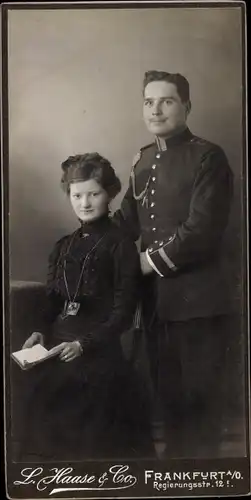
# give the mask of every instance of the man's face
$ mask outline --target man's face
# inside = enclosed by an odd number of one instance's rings
[[[187,117],[189,110],[189,103],[182,102],[177,90],[177,88],[175,84],[164,81],[152,81],[145,87],[144,96],[143,116],[145,123],[149,131],[153,134],[164,138],[172,135],[176,132],[185,127]]]

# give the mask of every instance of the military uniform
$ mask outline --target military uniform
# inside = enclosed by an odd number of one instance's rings
[[[195,136],[187,129],[167,140],[156,138],[155,142],[142,148],[135,158],[128,189],[122,202],[121,209],[115,215],[115,220],[126,227],[134,241],[141,237],[141,251],[145,252],[154,272],[144,277],[142,285],[143,313],[147,336],[153,381],[166,420],[169,426],[188,418],[194,422],[207,406],[204,416],[209,415],[207,402],[215,392],[219,370],[224,362],[226,326],[233,310],[228,277],[224,271],[224,255],[222,244],[224,232],[227,225],[233,193],[233,175],[223,150],[217,145]]]

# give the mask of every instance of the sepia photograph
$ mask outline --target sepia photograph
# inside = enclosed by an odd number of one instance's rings
[[[246,16],[244,1],[113,2],[4,3],[2,7],[2,174],[4,330],[5,442],[5,483],[7,498],[118,498],[231,496],[250,493],[250,404],[247,145]]]

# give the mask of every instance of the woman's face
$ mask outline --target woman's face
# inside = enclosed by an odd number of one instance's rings
[[[95,179],[89,179],[89,180],[72,183],[70,185],[70,200],[74,211],[78,218],[85,222],[90,222],[95,220],[99,218],[103,215],[108,212],[108,205],[110,200],[108,194],[102,187]]]

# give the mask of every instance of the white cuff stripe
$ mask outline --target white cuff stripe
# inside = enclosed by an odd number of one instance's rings
[[[170,237],[165,245],[165,246],[168,245],[173,242],[176,237],[176,234],[175,234],[171,237]]]
[[[167,265],[171,270],[176,271],[177,269],[177,268],[173,262],[171,260],[166,254],[163,247],[158,250],[160,255]]]
[[[146,251],[146,256],[149,263],[154,270],[162,277],[164,277],[164,275],[160,273],[160,272],[155,265],[149,255],[148,248]]]

